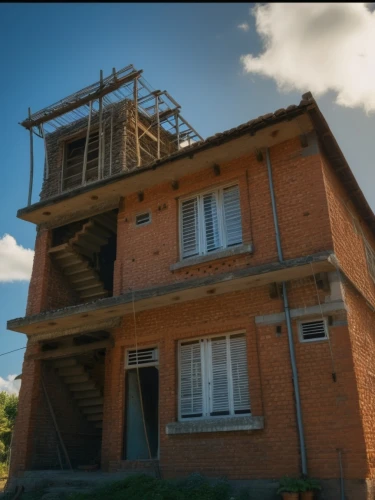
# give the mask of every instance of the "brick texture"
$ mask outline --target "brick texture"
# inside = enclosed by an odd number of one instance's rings
[[[184,475],[195,470],[210,476],[226,475],[231,479],[270,480],[300,472],[299,447],[286,325],[283,320],[277,325],[257,324],[254,317],[283,312],[282,299],[270,299],[268,287],[259,287],[136,313],[135,317],[138,346],[158,346],[160,387],[160,466],[164,477]],[[304,343],[299,342],[297,321],[292,322],[300,386],[309,473],[330,485],[327,490],[338,494],[340,472],[337,451],[342,453],[348,500],[371,500],[375,470],[374,403],[375,396],[374,353],[374,312],[367,304],[375,306],[374,284],[368,274],[362,238],[363,233],[373,245],[374,240],[363,221],[353,222],[353,210],[346,192],[321,153],[306,155],[297,137],[270,149],[284,259],[291,259],[327,250],[334,251],[343,272],[337,275],[341,283],[346,309],[331,317],[328,341]],[[213,274],[278,261],[266,164],[249,151],[248,155],[220,165],[220,177],[209,167],[181,179],[177,190],[167,183],[145,190],[142,202],[134,192],[121,204],[118,217],[117,259],[115,264],[114,295]],[[164,427],[177,419],[177,340],[238,331],[246,333],[249,381],[253,415],[265,417],[264,430],[167,436]],[[253,244],[254,253],[219,259],[173,271],[169,267],[179,261],[178,198],[201,190],[238,181],[242,214],[243,242]],[[135,347],[134,315],[125,315],[120,327],[112,331],[116,346],[107,351],[104,382],[104,413],[102,447],[102,468],[112,470],[124,463],[125,395],[125,350]],[[57,269],[53,268],[48,255],[51,235],[48,231],[38,232],[33,272],[30,286],[27,315],[69,305],[77,301]],[[35,462],[32,434],[37,422],[37,403],[40,392],[40,363],[25,361],[12,462],[12,473],[17,474]],[[318,291],[312,276],[287,284],[291,309],[317,306],[330,300],[330,292]],[[135,227],[136,214],[151,211],[152,222],[142,227]]]

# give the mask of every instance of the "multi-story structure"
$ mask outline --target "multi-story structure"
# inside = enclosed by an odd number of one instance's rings
[[[203,140],[181,116],[178,104],[165,92],[151,92],[136,69],[129,67],[26,119],[22,125],[45,140],[46,156],[41,200],[18,211],[18,217],[37,225],[34,263],[25,318],[10,320],[7,328],[28,335],[10,473],[17,478],[27,471],[98,463],[104,472],[156,463],[164,477],[181,476],[197,470],[208,476],[224,475],[233,480],[248,480],[260,498],[274,498],[275,479],[304,472],[323,481],[325,498],[337,498],[341,487],[350,500],[373,499],[375,492],[375,253],[375,218],[312,95],[305,94],[300,104],[259,117],[236,128]]]

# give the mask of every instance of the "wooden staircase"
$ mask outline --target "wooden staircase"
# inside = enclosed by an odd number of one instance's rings
[[[101,390],[93,380],[82,365],[74,358],[66,358],[55,360],[52,364],[67,385],[78,405],[81,412],[89,422],[92,422],[96,428],[102,428],[103,416],[103,399]]]
[[[105,288],[95,268],[96,264],[95,260],[102,246],[107,244],[109,238],[117,231],[116,220],[107,214],[101,214],[93,218],[84,224],[80,230],[66,243],[50,248],[49,253],[56,263],[62,270],[74,290],[82,301],[90,301],[108,296],[108,292]]]

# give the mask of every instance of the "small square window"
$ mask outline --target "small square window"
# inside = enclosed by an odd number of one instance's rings
[[[299,323],[299,334],[301,342],[308,342],[315,341],[324,340],[328,338],[328,334],[327,323],[325,319],[320,319],[322,320],[318,320],[304,321]]]
[[[136,215],[136,226],[142,226],[147,224],[151,222],[151,214],[150,212],[146,212],[138,215]]]

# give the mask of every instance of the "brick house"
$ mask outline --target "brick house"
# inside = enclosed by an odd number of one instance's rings
[[[97,463],[104,472],[156,465],[163,477],[181,476],[196,471],[208,476],[250,481],[258,498],[275,498],[275,481],[283,475],[306,473],[323,481],[323,498],[337,498],[342,487],[348,500],[375,498],[375,218],[311,93],[305,94],[300,104],[281,109],[204,140],[181,116],[179,106],[168,94],[144,88],[141,73],[129,67],[32,116],[22,124],[45,140],[46,157],[40,201],[19,210],[18,217],[37,225],[34,263],[25,317],[8,321],[8,329],[27,334],[28,343],[23,366],[19,408],[12,450],[11,475],[16,478],[31,470],[71,468]]]

